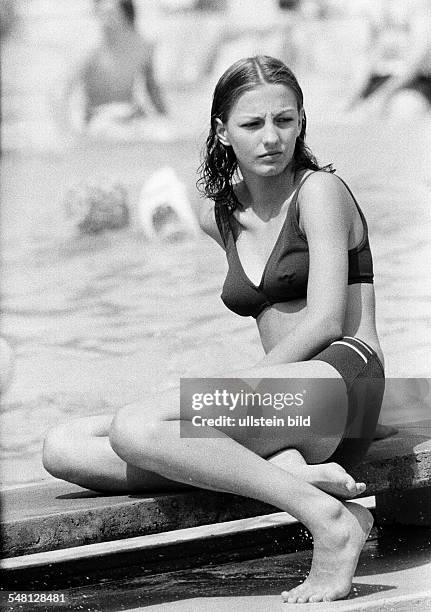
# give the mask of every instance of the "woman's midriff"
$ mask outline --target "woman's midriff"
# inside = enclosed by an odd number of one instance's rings
[[[383,355],[377,335],[375,320],[375,306],[374,289],[372,284],[355,284],[348,286],[348,293],[345,318],[343,324],[343,335],[357,337],[374,349],[383,363]],[[264,351],[269,352],[279,343],[281,338],[289,336],[306,317],[306,299],[299,299],[283,303],[275,304],[265,309],[257,318],[257,323]]]

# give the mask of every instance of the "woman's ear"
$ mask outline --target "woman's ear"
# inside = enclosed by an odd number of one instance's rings
[[[216,129],[216,133],[217,137],[221,144],[225,146],[231,146],[228,136],[226,128],[223,122],[218,118],[216,118],[215,121]]]

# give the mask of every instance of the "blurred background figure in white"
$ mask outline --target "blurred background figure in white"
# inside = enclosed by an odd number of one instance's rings
[[[216,76],[223,72],[232,62],[241,57],[252,56],[256,54],[266,54],[281,58],[292,67],[295,59],[295,40],[292,34],[293,26],[296,22],[300,3],[299,0],[261,0],[257,3],[253,0],[225,0],[223,8],[223,18],[218,29],[218,35],[212,39],[207,47],[203,74]]]
[[[390,0],[382,0],[374,1],[368,0],[359,7],[368,22],[368,47],[366,60],[357,74],[356,83],[346,105],[347,110],[361,110],[374,109],[382,115],[408,118],[412,116],[429,112],[431,108],[431,2],[427,0],[405,0],[401,2]]]
[[[149,239],[178,239],[185,235],[199,236],[200,229],[188,196],[186,186],[172,167],[165,166],[153,173],[144,184],[140,193],[137,205],[137,215],[139,219],[140,228]]]
[[[94,7],[101,29],[101,41],[72,72],[58,101],[57,117],[66,129],[86,129],[96,131],[103,125],[109,132],[109,125],[115,130],[115,124],[122,124],[152,115],[167,116],[167,110],[163,95],[154,71],[154,45],[135,28],[136,15],[133,0],[94,0]],[[74,98],[79,90],[81,98],[78,107],[73,108]]]

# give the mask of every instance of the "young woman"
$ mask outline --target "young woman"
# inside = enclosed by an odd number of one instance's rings
[[[175,486],[173,482],[252,497],[289,512],[308,527],[315,541],[311,572],[303,584],[282,595],[287,602],[330,601],[348,595],[357,561],[372,524],[371,514],[363,506],[347,501],[366,489],[344,470],[362,459],[375,432],[384,386],[382,355],[376,331],[372,261],[365,219],[348,187],[328,169],[321,169],[305,145],[306,122],[302,92],[295,77],[285,65],[272,57],[260,56],[238,61],[224,73],[215,88],[205,162],[202,166],[200,186],[213,203],[202,212],[202,226],[225,250],[229,267],[221,298],[236,314],[255,317],[266,356],[251,370],[226,374],[243,378],[307,379],[307,413],[313,421],[342,422],[342,426],[329,436],[301,427],[284,428],[283,435],[249,437],[247,428],[205,427],[205,437],[195,437],[192,407],[183,406],[180,414],[177,396],[156,410],[153,404],[126,406],[113,417],[92,417],[50,431],[45,446],[44,465],[52,474],[88,488],[110,490],[160,490]],[[324,382],[331,381],[332,394],[324,393]]]

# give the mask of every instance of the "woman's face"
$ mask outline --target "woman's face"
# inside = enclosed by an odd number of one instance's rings
[[[240,169],[244,177],[249,173],[264,177],[269,176],[276,176],[284,171],[293,158],[296,140],[301,131],[303,115],[302,109],[298,110],[297,98],[293,90],[282,84],[271,84],[265,83],[242,94],[231,110],[227,122],[223,123],[218,118],[216,129],[219,140],[223,145],[232,147],[236,155]]]

